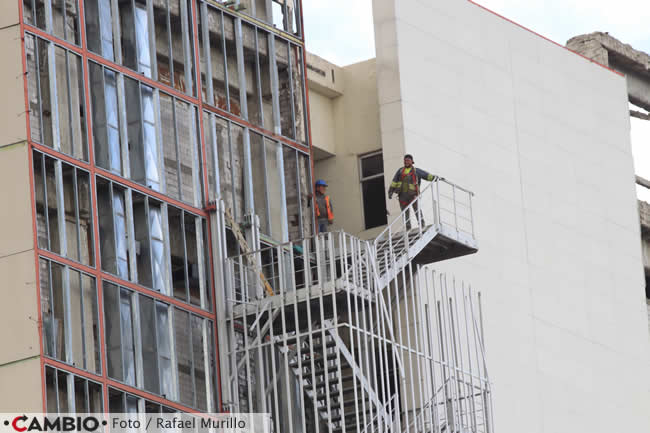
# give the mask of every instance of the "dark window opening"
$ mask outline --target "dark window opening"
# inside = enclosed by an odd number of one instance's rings
[[[365,229],[369,229],[387,224],[387,216],[383,169],[383,154],[380,152],[360,157],[360,175],[361,179]]]

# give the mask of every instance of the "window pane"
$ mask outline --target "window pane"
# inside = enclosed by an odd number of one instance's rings
[[[158,359],[156,347],[157,343],[156,336],[156,327],[154,305],[154,300],[140,294],[139,298],[140,320],[141,345],[143,365],[144,381],[144,389],[157,394],[159,392]]]
[[[196,407],[202,410],[207,410],[206,385],[205,354],[203,328],[204,324],[204,320],[198,316],[193,315],[191,316],[192,336],[192,343],[194,366],[194,378],[196,393]]]
[[[151,254],[153,283],[152,288],[157,291],[163,293],[167,292],[164,282],[165,278],[165,266],[164,247],[163,240],[165,236],[163,235],[161,215],[161,210],[159,205],[150,204],[149,213],[149,221],[151,244]]]
[[[179,209],[172,206],[168,206],[168,216],[169,236],[171,260],[172,272],[172,276],[173,296],[186,302],[188,298],[186,284],[186,268],[185,255],[184,232],[181,228],[184,227],[183,220],[183,212]]]
[[[131,294],[128,290],[122,289],[120,291],[120,317],[122,328],[122,353],[124,369],[124,376],[123,381],[128,384],[135,385],[135,351],[132,318],[132,305]]]
[[[174,310],[173,321],[175,348],[178,372],[179,392],[179,398],[181,403],[189,406],[194,407],[194,390],[192,364],[192,341],[190,329],[190,314],[175,307]]]
[[[118,287],[108,282],[104,281],[103,286],[106,348],[108,376],[117,380],[123,381],[124,376],[121,351],[122,349],[122,343],[120,317],[120,308],[119,291]]]
[[[146,197],[140,194],[133,193],[133,211],[135,238],[137,244],[136,247],[138,283],[147,287],[152,287],[151,258],[150,254],[149,227],[146,206]]]
[[[200,287],[201,286],[198,255],[199,254],[197,242],[197,228],[195,220],[197,218],[189,214],[185,213],[184,218],[185,228],[185,237],[187,257],[187,263],[189,292],[190,296],[189,302],[200,307],[201,304]]]
[[[361,168],[362,172],[361,174],[362,178],[368,177],[380,174],[383,174],[383,154],[379,154],[375,155],[361,158]]]

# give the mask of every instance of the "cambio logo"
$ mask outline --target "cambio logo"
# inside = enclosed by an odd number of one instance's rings
[[[3,425],[12,427],[14,431],[22,433],[28,431],[62,431],[66,432],[79,431],[88,431],[92,432],[97,430],[102,425],[106,425],[107,421],[101,421],[97,418],[92,416],[82,417],[69,417],[65,416],[55,417],[49,417],[45,416],[41,417],[34,416],[30,417],[23,415],[14,417],[12,420],[5,420]]]

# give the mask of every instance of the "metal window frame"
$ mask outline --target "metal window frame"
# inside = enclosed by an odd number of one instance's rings
[[[49,148],[31,140],[28,141],[31,148],[47,155],[60,159],[66,163],[89,172],[90,188],[90,200],[92,212],[93,232],[93,244],[95,260],[94,268],[72,262],[65,258],[57,256],[35,245],[35,258],[42,257],[59,260],[64,264],[93,277],[98,288],[98,311],[100,331],[98,337],[100,344],[100,358],[102,373],[98,375],[87,373],[66,365],[60,365],[56,360],[41,359],[42,366],[54,366],[92,380],[99,380],[104,406],[108,401],[108,386],[128,391],[128,386],[122,385],[106,377],[105,349],[103,328],[102,285],[105,280],[136,291],[149,294],[146,289],[142,288],[131,282],[132,278],[125,280],[102,271],[98,239],[98,222],[96,194],[96,179],[98,175],[113,183],[117,183],[125,190],[124,203],[127,210],[133,207],[129,204],[133,190],[181,208],[185,212],[192,214],[198,214],[201,218],[201,222],[205,224],[209,209],[186,206],[163,195],[148,190],[127,180],[130,176],[130,161],[126,152],[125,127],[120,127],[123,171],[127,179],[123,179],[95,166],[91,130],[91,119],[86,115],[84,119],[85,123],[86,143],[88,156],[86,161],[77,160],[61,153],[60,140],[58,146]],[[203,100],[200,94],[196,97],[180,94],[167,86],[143,77],[138,77],[135,72],[121,66],[121,48],[115,41],[121,40],[120,34],[122,30],[118,24],[119,11],[117,7],[117,0],[111,0],[110,4],[113,26],[113,46],[115,62],[88,51],[86,43],[84,5],[82,0],[78,5],[78,27],[75,41],[79,39],[79,44],[69,42],[64,39],[39,29],[36,22],[32,25],[26,23],[21,19],[21,31],[25,34],[31,34],[34,38],[35,46],[40,43],[49,43],[50,47],[47,54],[48,60],[52,60],[52,44],[62,47],[67,51],[66,57],[69,63],[71,53],[77,55],[81,60],[81,68],[79,72],[83,78],[84,95],[80,94],[86,112],[89,113],[90,105],[88,82],[88,61],[92,60],[105,68],[109,68],[117,73],[118,106],[125,107],[124,76],[135,79],[157,90],[162,90],[196,107],[194,112],[204,113]],[[218,116],[228,119],[251,129],[276,143],[283,144],[277,148],[281,151],[283,146],[293,147],[304,153],[307,149],[283,137],[275,137],[272,132],[248,123],[244,120],[224,112],[206,107],[205,111],[212,114],[213,121]],[[187,39],[191,46],[185,48],[185,54],[193,60],[199,55],[195,48],[191,53],[192,48],[199,45],[195,26],[192,32],[188,28]],[[174,299],[167,299],[165,295],[155,296],[174,305],[180,305],[185,307],[194,314],[204,318],[214,321],[214,313],[206,312],[187,305],[178,304]],[[182,410],[188,407],[172,402],[166,402],[146,393],[134,389],[130,390],[141,399],[145,396],[153,401],[165,403],[170,407]],[[47,16],[46,26],[49,31],[53,30],[51,0],[45,0]],[[198,1],[184,4],[187,9],[188,21],[191,15],[196,18],[197,5],[205,3]],[[132,217],[126,216],[126,228],[131,242],[127,249],[133,250],[133,235]],[[252,21],[252,25],[257,26],[274,34],[274,30]],[[196,72],[195,61],[186,65],[186,71],[192,73],[192,67]],[[124,110],[119,109],[121,125],[126,125]],[[205,154],[197,150],[197,158],[201,158],[203,166],[205,168]],[[23,68],[26,69],[25,58],[25,46],[23,41]],[[214,372],[206,367],[206,373],[215,378]],[[207,138],[201,133],[200,140],[202,146]],[[204,341],[211,344],[214,350],[214,342],[208,340],[204,333]],[[202,117],[198,117],[199,128],[203,129]],[[53,128],[53,139],[58,138],[57,129]],[[25,97],[26,105],[29,109],[29,99],[27,91]],[[54,102],[58,101],[56,93],[52,93],[51,97]],[[40,77],[36,77],[38,85],[37,89],[40,94]],[[58,118],[53,124],[57,128],[61,125]],[[33,168],[30,163],[30,176],[33,180]],[[29,119],[27,119],[27,131],[30,138]],[[23,4],[20,0],[19,7],[22,16]],[[203,188],[203,197],[207,196],[208,190]],[[197,84],[200,82],[200,74],[197,73]],[[55,66],[55,62],[49,61],[49,66]],[[35,62],[39,62],[37,49]],[[206,384],[211,383],[211,379],[207,377]],[[42,103],[42,98],[38,96],[38,103]],[[212,254],[212,250],[204,252],[208,255]],[[218,333],[214,332],[212,336],[213,340]],[[205,260],[199,260],[199,264],[203,264]],[[224,14],[222,6],[219,13]],[[43,369],[43,387],[45,373]],[[133,272],[137,267],[131,266]],[[202,88],[198,84],[196,90]],[[49,74],[51,78],[57,75]],[[74,191],[77,196],[80,191]],[[203,172],[204,180],[207,175]],[[34,156],[30,152],[30,159]],[[207,204],[207,197],[203,200]],[[45,395],[42,400],[45,404]],[[218,164],[216,168],[218,177]],[[211,296],[213,303],[215,297]],[[188,85],[188,90],[193,87]],[[40,70],[39,64],[36,70]],[[54,85],[50,80],[50,86]],[[68,244],[61,242],[64,246]],[[201,194],[200,190],[196,193]]]

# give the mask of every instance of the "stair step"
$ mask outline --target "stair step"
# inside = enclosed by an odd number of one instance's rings
[[[311,350],[310,349],[309,347],[303,347],[301,350],[302,353],[308,353],[311,351],[316,352],[321,351],[322,351],[323,347],[321,343],[316,345],[315,344]],[[336,346],[336,345],[335,341],[331,340],[327,342],[326,343],[325,347],[327,348],[331,348]]]
[[[328,354],[326,358],[322,358],[321,356],[315,357],[314,356],[314,361],[317,362],[322,362],[324,359],[328,361],[337,359],[337,353],[330,353],[332,354]],[[306,368],[311,366],[311,360],[307,359],[302,361],[302,368]],[[296,359],[289,362],[289,366],[293,368],[298,368],[299,364],[297,359]]]
[[[327,394],[325,392],[321,392],[316,394],[316,399],[320,401],[320,400],[324,400],[327,398]],[[329,395],[330,399],[336,397],[338,397],[340,394],[341,393],[337,390],[333,391],[330,391]],[[319,410],[322,409],[321,407]]]

